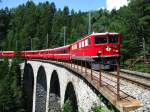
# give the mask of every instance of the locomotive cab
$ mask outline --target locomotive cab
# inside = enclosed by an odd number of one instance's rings
[[[119,52],[120,46],[120,36],[117,34],[109,34],[105,35],[102,35],[94,36],[94,44],[95,44],[94,46],[97,51],[97,55],[101,57],[113,57],[120,56],[120,50]]]
[[[92,59],[94,59],[96,63],[101,63],[103,69],[109,69],[114,68],[116,64],[116,60],[119,59],[120,55],[120,48],[121,38],[120,34],[116,33],[105,33],[101,34],[97,34],[93,35],[93,49],[95,49],[94,52],[95,54],[92,55],[96,55],[98,56]],[[99,64],[93,64],[92,67],[93,69],[98,70],[99,68]]]

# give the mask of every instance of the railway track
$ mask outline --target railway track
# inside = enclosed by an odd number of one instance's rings
[[[136,85],[146,89],[150,90],[150,78],[145,76],[133,74],[129,72],[121,71],[120,72],[120,77],[121,79]],[[107,72],[105,71],[104,73],[108,74],[114,77],[117,77],[115,72]]]
[[[123,99],[129,96],[134,98],[140,101],[142,104],[141,108],[138,109],[133,112],[140,112],[144,111],[145,112],[149,112],[150,108],[150,96],[149,98],[150,90],[150,82],[149,78],[136,75],[132,75],[132,74],[120,71],[120,89],[119,91],[120,95],[123,94],[126,96],[124,97],[123,98]],[[93,82],[93,84],[95,83],[99,83],[99,71],[95,71],[90,69],[91,68],[86,68],[83,66],[75,64],[72,63],[72,64],[64,62],[50,61],[51,62],[49,63],[53,63],[57,65],[57,64],[63,66],[67,68],[70,68],[82,74],[85,78],[89,79],[91,80],[88,80]],[[102,89],[104,87],[108,87],[108,88],[116,93],[117,87],[117,81],[116,72],[109,72],[103,71],[101,75],[102,80],[101,78]],[[41,60],[47,62],[49,60]],[[91,76],[91,72],[92,72],[93,75]],[[86,70],[86,74],[85,72]],[[92,80],[91,79],[91,78],[92,77]]]
[[[138,109],[133,112],[150,112],[150,96],[149,98],[150,92],[150,82],[149,78],[143,77],[145,76],[141,77],[143,76],[134,75],[124,72],[120,72],[120,91],[122,91],[131,96],[132,96],[140,101],[142,105],[139,109]],[[111,85],[115,85],[116,81],[116,75],[114,75],[114,72],[105,72],[105,73],[103,72],[104,77],[105,77],[107,78],[103,79],[109,83],[111,83]]]
[[[134,72],[130,71],[129,72],[126,70],[120,70],[120,79],[131,83],[141,87],[145,89],[146,89],[150,90],[150,75],[148,74],[143,74],[145,75],[141,74],[138,74]],[[116,78],[117,76],[115,72],[103,71],[104,74],[101,76],[108,79],[109,77],[110,74],[111,76]],[[98,80],[99,75],[98,77],[99,72],[94,70],[92,71],[94,72],[98,75],[95,76],[96,80]],[[90,72],[90,70],[88,67],[87,70],[88,68],[87,72]],[[111,80],[112,82],[116,82],[113,80],[113,81],[110,79],[108,80]],[[77,66],[75,63],[74,66]],[[80,65],[79,69],[81,67]]]
[[[121,70],[120,73],[120,94],[121,92],[125,93],[130,96],[134,97],[134,98],[139,100],[141,103],[142,104],[140,108],[136,110],[132,111],[135,112],[150,112],[150,96],[149,98],[150,90],[150,82],[149,73],[148,75],[146,74],[147,75],[140,74],[140,75],[135,73],[133,74],[132,72],[128,72],[125,70]],[[102,82],[106,83],[110,85],[114,88],[117,88],[117,78],[116,74],[118,73],[113,72],[103,71],[102,74]],[[99,73],[98,71],[94,71],[96,75],[96,79],[97,78],[99,77]]]

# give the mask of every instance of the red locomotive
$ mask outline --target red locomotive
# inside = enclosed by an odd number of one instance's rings
[[[51,49],[40,50],[30,51],[21,51],[21,57],[27,58],[29,59],[40,58],[47,59],[51,59],[67,61],[75,60],[95,63],[92,65],[94,69],[98,69],[96,68],[95,68],[98,64],[99,62],[103,62],[102,64],[104,69],[110,69],[112,65],[113,67],[116,59],[119,59],[120,55],[121,36],[120,34],[116,33],[94,33],[70,45],[65,46],[57,48]],[[4,52],[0,52],[0,56],[14,57],[15,56],[15,52],[11,51],[6,51]]]
[[[98,63],[96,64],[93,63],[93,67],[94,69],[98,69],[100,67],[96,66],[99,65],[98,62],[102,62],[103,68],[108,69],[116,63],[116,58],[117,60],[120,56],[120,51],[121,35],[117,33],[94,33],[76,42],[71,45],[71,59],[80,60],[89,62],[94,62]]]

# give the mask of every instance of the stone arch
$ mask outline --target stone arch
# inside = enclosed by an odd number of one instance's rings
[[[34,82],[34,75],[33,70],[31,65],[26,63],[25,66],[23,76],[23,87],[24,93],[25,103],[25,107],[28,112],[32,112],[33,100],[33,96]]]
[[[66,104],[68,105],[69,104],[70,107],[72,109],[71,112],[78,112],[77,97],[76,96],[75,90],[73,85],[72,82],[70,82],[68,83],[65,91],[65,97],[64,97],[64,105],[66,105]],[[65,109],[65,106],[64,109]],[[67,103],[69,103],[67,104]]]
[[[58,111],[56,112],[61,111],[60,100],[60,84],[57,72],[56,71],[55,69],[52,73],[50,83],[50,87],[49,102],[49,111]]]
[[[45,70],[43,66],[40,66],[37,74],[36,89],[36,95],[35,110],[37,112],[45,112],[46,110],[46,103],[47,89],[47,79]]]

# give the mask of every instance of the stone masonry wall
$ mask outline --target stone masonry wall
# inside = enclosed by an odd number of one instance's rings
[[[56,71],[58,75],[60,86],[60,97],[61,107],[63,107],[64,101],[65,91],[68,83],[71,82],[73,84],[77,100],[78,110],[81,112],[89,112],[93,104],[100,104],[100,101],[98,97],[84,81],[68,70],[64,68],[47,63],[32,61],[27,61],[27,63],[31,64],[32,67],[34,71],[34,79],[33,102],[33,112],[35,112],[35,107],[36,95],[35,90],[36,92],[37,73],[40,66],[42,66],[44,67],[47,79],[47,93],[46,108],[46,112],[48,112],[49,108],[49,98],[50,84],[51,76],[53,71],[56,70]],[[23,63],[22,66],[24,65]]]

